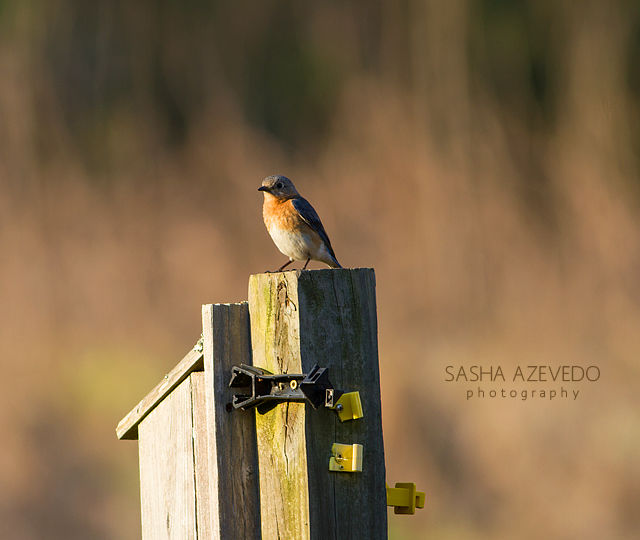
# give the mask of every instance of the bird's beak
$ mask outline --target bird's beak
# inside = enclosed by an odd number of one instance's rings
[[[267,191],[268,193],[269,189],[266,186],[262,186],[258,188],[258,191]]]

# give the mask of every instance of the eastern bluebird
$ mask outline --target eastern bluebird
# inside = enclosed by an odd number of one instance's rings
[[[329,239],[318,215],[309,202],[300,195],[290,179],[280,175],[273,175],[265,178],[258,190],[264,193],[263,214],[264,223],[272,239],[280,251],[290,259],[277,270],[281,271],[293,261],[305,261],[304,270],[311,259],[323,262],[332,268],[342,268],[337,260]]]

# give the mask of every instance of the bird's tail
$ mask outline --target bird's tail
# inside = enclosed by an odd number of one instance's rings
[[[330,260],[331,261],[327,261],[328,266],[332,268],[343,268],[341,265],[333,255]]]

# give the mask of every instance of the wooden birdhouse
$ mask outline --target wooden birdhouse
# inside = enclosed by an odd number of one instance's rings
[[[334,269],[251,275],[248,302],[233,304],[207,304],[202,307],[202,339],[116,427],[119,439],[137,439],[139,447],[142,535],[143,539],[247,539],[270,538],[304,539],[387,538],[387,525],[384,454],[382,434],[374,271],[370,269]]]

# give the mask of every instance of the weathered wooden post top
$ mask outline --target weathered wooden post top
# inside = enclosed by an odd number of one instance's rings
[[[387,498],[381,416],[374,270],[362,268],[280,272],[249,276],[249,301],[236,304],[207,304],[202,307],[203,338],[119,424],[116,430],[119,439],[139,439],[139,449],[143,538],[290,539],[387,538]],[[414,491],[395,490],[398,497],[410,494],[405,512],[410,512],[425,499]]]

